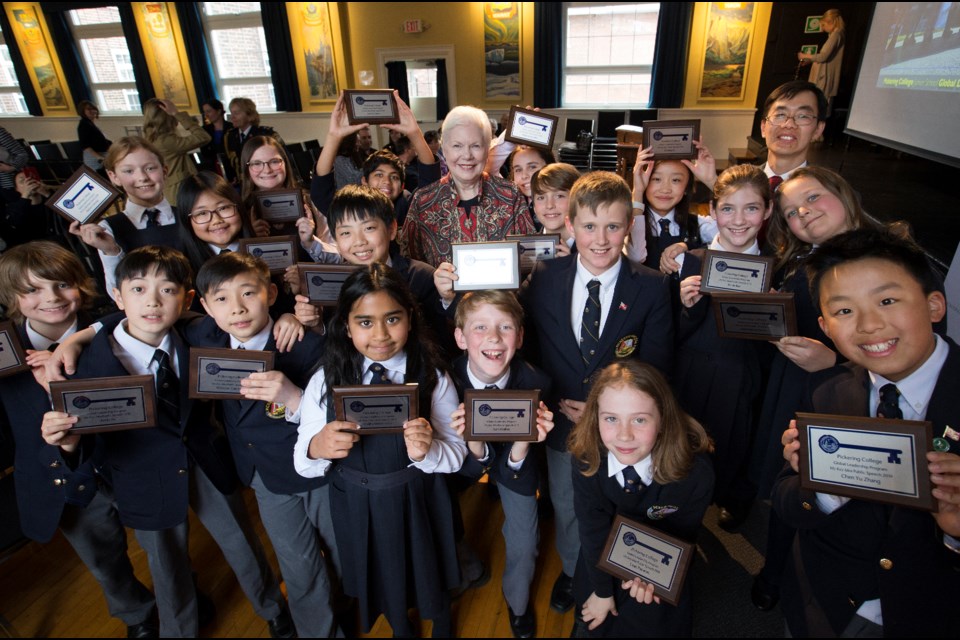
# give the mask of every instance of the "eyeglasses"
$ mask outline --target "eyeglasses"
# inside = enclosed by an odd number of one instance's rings
[[[188,215],[190,219],[198,224],[205,224],[211,221],[214,214],[223,220],[229,219],[237,215],[237,205],[233,204],[224,204],[212,210],[203,210],[195,211]]]
[[[284,165],[284,159],[277,157],[266,162],[257,160],[248,162],[247,165],[252,172],[261,173],[268,165],[272,170],[276,170]]]
[[[793,115],[789,115],[785,113],[775,113],[775,114],[766,118],[767,121],[776,126],[783,126],[788,120],[792,120],[796,126],[800,127],[811,126],[817,121],[816,117],[807,113],[797,113]]]

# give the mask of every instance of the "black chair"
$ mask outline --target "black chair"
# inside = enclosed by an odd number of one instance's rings
[[[60,144],[67,159],[77,161],[83,161],[83,147],[79,141],[68,141],[66,142],[61,142]]]
[[[288,150],[288,155],[295,171],[305,186],[309,187],[310,182],[313,174],[313,170],[315,163],[310,153],[303,150],[296,150],[292,151]]]
[[[47,142],[33,142],[31,144],[38,159],[46,161],[61,161],[66,159],[58,144]]]

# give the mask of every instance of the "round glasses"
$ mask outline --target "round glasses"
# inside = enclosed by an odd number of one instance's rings
[[[767,121],[776,126],[783,126],[788,120],[792,120],[797,127],[811,126],[817,121],[816,117],[810,114],[804,113],[798,113],[793,115],[789,115],[785,113],[777,113],[766,118]]]
[[[198,224],[205,224],[210,222],[215,213],[222,220],[231,218],[237,215],[237,205],[233,204],[225,204],[211,210],[203,210],[195,211],[188,215],[190,219]]]
[[[284,159],[277,157],[265,162],[258,160],[248,162],[247,165],[252,172],[259,173],[263,171],[268,165],[272,170],[276,170],[280,168],[284,165]]]

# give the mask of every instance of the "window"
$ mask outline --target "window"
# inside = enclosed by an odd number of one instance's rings
[[[431,68],[408,68],[412,65],[408,62],[407,78],[409,94],[410,98],[437,98],[437,70],[435,66]]]
[[[23,96],[19,89],[19,84],[9,52],[2,35],[0,35],[0,113],[7,115],[28,115],[28,110]]]
[[[594,3],[566,3],[566,21],[564,62],[563,107],[605,107],[610,106],[643,107],[649,104],[652,65],[660,3],[602,5]]]
[[[203,7],[203,21],[215,66],[215,74],[223,101],[227,103],[235,97],[246,97],[254,101],[259,112],[276,112],[276,101],[270,71],[270,65],[260,11],[260,3],[250,2],[204,2]]]
[[[122,30],[119,11],[115,6],[89,9],[76,9],[69,12],[71,27],[89,77],[92,92],[102,113],[126,114],[140,112],[141,106],[128,46]]]

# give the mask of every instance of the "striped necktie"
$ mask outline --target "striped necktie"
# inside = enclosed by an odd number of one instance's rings
[[[599,341],[601,310],[600,299],[600,280],[594,279],[587,284],[588,295],[583,314],[581,324],[580,347],[582,357],[585,364],[589,364],[598,349]]]

